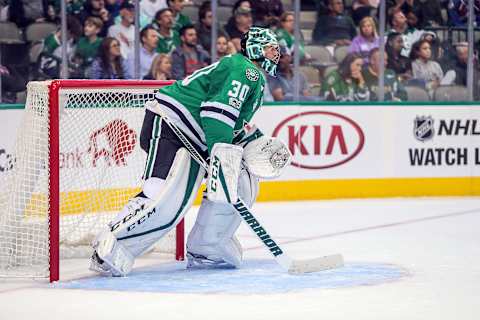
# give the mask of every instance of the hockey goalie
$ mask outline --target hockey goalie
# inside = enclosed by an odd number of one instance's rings
[[[270,178],[278,176],[291,157],[287,147],[278,139],[265,136],[256,128],[246,126],[261,105],[265,83],[264,71],[274,77],[280,57],[279,45],[274,34],[267,29],[253,27],[243,36],[241,53],[224,57],[219,61],[197,71],[183,80],[160,89],[153,101],[148,102],[140,139],[141,146],[148,154],[145,166],[143,187],[141,192],[129,201],[119,214],[109,223],[108,228],[97,236],[93,244],[94,250],[90,268],[105,275],[125,276],[131,271],[135,258],[146,252],[181,220],[190,207],[205,176],[207,188],[200,207],[196,221],[187,239],[187,252],[188,266],[203,265],[226,265],[237,267],[242,263],[242,248],[235,235],[241,219],[232,206],[240,197],[249,207],[253,205],[257,195],[259,178]],[[209,162],[207,171],[192,156],[195,152]],[[183,139],[167,123],[167,119],[182,133]],[[276,163],[274,159],[280,159],[281,164]]]

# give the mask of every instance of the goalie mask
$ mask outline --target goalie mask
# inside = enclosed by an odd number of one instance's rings
[[[280,51],[278,42],[276,36],[270,29],[255,27],[251,27],[247,33],[244,36],[241,43],[242,54],[244,55],[253,61],[258,61],[263,69],[269,74],[276,77],[276,71],[280,58]]]

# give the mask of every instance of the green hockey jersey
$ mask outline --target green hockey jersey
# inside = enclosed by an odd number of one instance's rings
[[[254,114],[262,104],[263,92],[265,81],[264,75],[255,64],[241,54],[225,56],[219,61],[196,71],[185,79],[177,81],[172,85],[161,88],[155,97],[162,109],[177,126],[201,149],[210,151],[215,143],[233,143],[234,138],[244,132],[244,126],[250,121]]]

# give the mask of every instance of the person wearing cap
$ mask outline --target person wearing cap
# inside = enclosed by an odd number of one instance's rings
[[[158,53],[163,53],[170,54],[177,47],[181,45],[181,42],[179,34],[176,30],[173,29],[174,19],[172,10],[168,8],[165,8],[160,10],[156,13],[155,18],[151,25],[158,33],[159,40],[157,50]]]
[[[130,1],[124,1],[120,7],[120,14],[121,20],[114,25],[110,27],[108,32],[108,36],[116,38],[121,44],[121,51],[123,59],[127,59],[128,55],[133,49],[135,35],[134,18],[135,8],[134,4]]]
[[[251,9],[244,7],[238,7],[234,13],[234,18],[233,23],[227,23],[225,26],[225,30],[229,36],[231,40],[235,45],[237,51],[240,51],[241,47],[240,40],[242,38],[243,34],[247,32],[253,23]]]

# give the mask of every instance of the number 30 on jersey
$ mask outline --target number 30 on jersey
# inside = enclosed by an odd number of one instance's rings
[[[246,98],[250,89],[248,85],[244,84],[242,85],[241,81],[234,80],[233,79],[231,84],[232,86],[231,90],[228,91],[229,101],[229,105],[235,108],[239,109]]]

